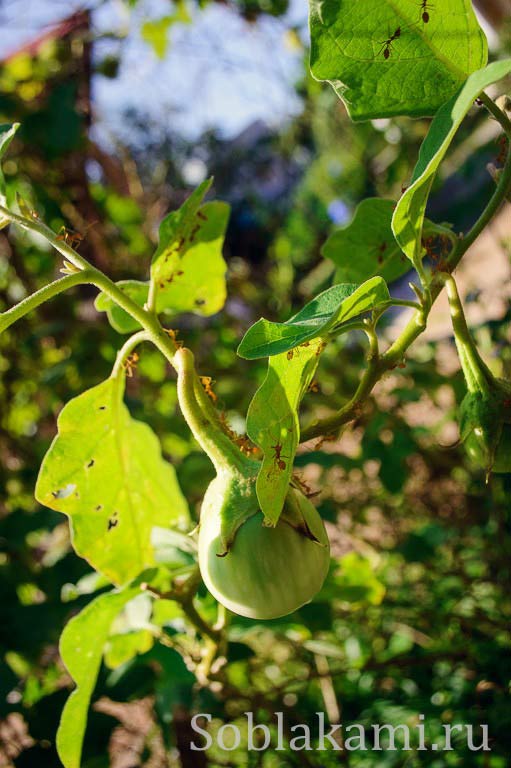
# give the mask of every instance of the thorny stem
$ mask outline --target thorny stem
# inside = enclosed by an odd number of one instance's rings
[[[436,274],[430,285],[431,306],[416,311],[400,335],[380,358],[376,365],[371,359],[362,376],[357,389],[351,400],[331,416],[317,421],[302,430],[301,438],[302,442],[333,432],[359,416],[363,403],[370,394],[375,385],[384,375],[402,362],[409,348],[425,329],[431,307],[444,287],[444,277]],[[510,148],[496,188],[484,211],[469,231],[462,237],[458,238],[446,261],[446,271],[452,274],[464,255],[495,215],[506,198],[511,188],[511,141]],[[511,140],[511,122],[507,117],[486,94],[482,94],[481,99],[495,118],[499,121],[507,135]]]

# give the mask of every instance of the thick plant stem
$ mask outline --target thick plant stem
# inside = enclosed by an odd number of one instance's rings
[[[236,468],[243,472],[248,462],[246,458],[223,430],[213,407],[206,395],[195,370],[193,354],[189,349],[181,348],[175,353],[174,361],[178,374],[178,398],[183,415],[196,439],[213,463],[217,472],[223,472],[227,467]]]
[[[455,341],[469,392],[487,391],[491,385],[493,378],[492,374],[480,356],[467,324],[465,316],[455,280],[451,275],[447,275],[444,279],[450,309]]]
[[[331,433],[359,416],[364,401],[370,394],[375,385],[385,373],[393,369],[403,362],[405,355],[409,348],[425,329],[428,316],[432,306],[444,287],[444,277],[439,274],[432,281],[430,287],[431,305],[416,311],[398,338],[381,357],[377,365],[369,365],[362,376],[358,388],[350,401],[334,414],[311,424],[301,431],[301,443],[325,434]],[[495,191],[480,217],[466,235],[458,240],[446,260],[446,271],[452,273],[470,247],[492,219],[506,199],[511,189],[511,141],[510,148]],[[507,135],[511,138],[511,123],[507,116],[483,93],[481,98],[492,114],[500,123]]]

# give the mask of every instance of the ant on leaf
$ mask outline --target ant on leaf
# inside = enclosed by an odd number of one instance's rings
[[[274,452],[273,457],[275,464],[280,471],[286,470],[286,464],[283,460],[282,449],[282,445],[279,443],[271,446]]]
[[[379,41],[382,46],[377,55],[383,52],[383,55],[386,60],[388,60],[391,54],[392,49],[392,45],[394,41],[401,37],[401,33],[402,31],[400,26],[398,26],[392,35],[387,39],[383,41]]]
[[[421,16],[423,23],[427,24],[430,20],[430,16],[429,11],[435,7],[430,4],[429,0],[420,0],[421,12]]]

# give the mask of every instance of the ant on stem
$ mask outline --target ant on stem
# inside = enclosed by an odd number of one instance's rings
[[[86,234],[90,228],[96,224],[96,222],[93,222],[87,226],[83,234],[77,231],[72,230],[68,229],[64,226],[61,227],[57,235],[56,240],[61,241],[73,248],[77,250],[79,246],[85,238]]]

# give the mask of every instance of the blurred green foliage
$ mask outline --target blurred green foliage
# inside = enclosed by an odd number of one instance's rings
[[[511,476],[494,477],[489,485],[469,468],[452,438],[452,420],[463,395],[462,376],[439,373],[446,346],[454,356],[451,342],[417,344],[405,370],[396,371],[379,387],[368,411],[337,442],[311,443],[296,458],[305,483],[319,492],[319,510],[328,523],[335,563],[323,590],[313,602],[287,618],[261,624],[234,616],[229,628],[226,687],[201,686],[190,670],[200,649],[175,602],[141,600],[114,624],[97,685],[85,743],[84,768],[114,765],[128,753],[133,766],[356,766],[504,767],[511,752],[510,653]],[[0,766],[55,767],[55,731],[71,683],[57,653],[57,640],[67,620],[106,586],[71,550],[65,518],[35,503],[33,493],[38,469],[55,431],[55,418],[65,402],[108,377],[120,340],[101,314],[93,309],[94,292],[75,288],[0,335]],[[228,237],[229,299],[224,313],[205,319],[184,315],[180,335],[195,352],[200,372],[213,378],[218,402],[231,426],[242,433],[249,400],[265,375],[265,363],[237,359],[235,350],[247,327],[261,315],[281,322],[327,284],[334,266],[320,258],[320,247],[333,227],[333,209],[348,217],[362,198],[375,194],[396,199],[409,174],[428,125],[401,119],[352,126],[332,92],[306,77],[297,85],[304,107],[298,119],[244,152],[209,134],[201,142],[217,196],[234,204]],[[146,148],[124,148],[124,162],[95,146],[88,134],[91,116],[84,26],[62,39],[45,41],[35,55],[24,53],[3,63],[0,73],[1,122],[23,122],[5,170],[12,199],[18,190],[57,232],[62,225],[85,234],[80,250],[114,279],[144,278],[160,217],[181,202],[187,192],[174,155],[191,153],[183,138],[146,136]],[[446,723],[489,724],[492,754],[471,753],[462,740],[447,753],[354,752],[247,755],[243,748],[229,753],[189,754],[190,718],[196,712],[213,713],[215,729],[225,722],[243,723],[243,711],[253,710],[259,722],[272,723],[272,712],[284,711],[287,724],[312,722],[334,695],[343,723],[413,723],[424,713],[432,740]],[[144,349],[136,374],[128,383],[127,403],[134,418],[148,422],[160,438],[194,514],[212,475],[211,465],[198,450],[178,412],[174,376],[154,349]],[[0,232],[0,311],[58,274],[55,256],[29,234]],[[304,399],[304,419],[342,405],[354,390],[365,355],[363,336],[352,335],[325,350],[315,388]],[[476,160],[480,169],[499,152],[491,140],[467,154],[452,195],[439,190],[431,205],[437,221],[452,220],[459,229],[474,219],[492,184],[484,177],[467,189],[462,174]],[[479,329],[479,339],[499,375],[511,375],[508,315]],[[252,180],[279,160],[289,172],[281,197],[269,201]],[[282,14],[286,3],[242,2],[239,11],[252,22],[262,13]],[[215,619],[215,601],[202,589],[199,610]],[[165,171],[155,180],[153,158],[160,157]],[[150,32],[151,44],[161,46],[162,28]],[[91,179],[87,164],[93,160],[100,169]],[[469,130],[463,126],[458,143],[462,149]]]

